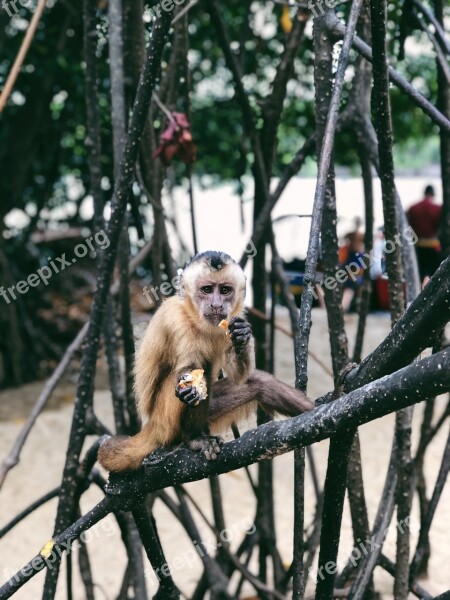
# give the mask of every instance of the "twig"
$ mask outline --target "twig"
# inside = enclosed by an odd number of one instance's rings
[[[311,358],[323,369],[326,374],[333,378],[333,373],[329,368],[312,350],[308,348],[308,353]],[[270,321],[266,315],[253,307],[246,307],[247,312],[266,322]],[[287,336],[293,338],[294,334],[290,331],[279,324],[275,323],[275,328]]]
[[[154,520],[151,514],[148,513],[144,503],[139,503],[133,508],[132,513],[144,547],[145,551],[150,562],[157,575],[167,564],[165,557],[156,532]],[[164,570],[162,579],[158,575],[159,583],[158,595],[164,598],[177,600],[180,595],[179,591],[173,580],[169,570]]]
[[[386,42],[387,28],[387,0],[371,0],[371,12],[373,55],[373,73],[374,81],[372,110],[374,125],[377,134],[386,240],[395,240],[399,234],[399,221],[396,202],[393,150],[393,141]],[[410,516],[412,504],[412,479],[413,475],[411,455],[411,439],[412,409],[407,409],[396,413],[396,423],[395,436],[397,451],[397,466],[398,473],[396,495],[398,522],[405,523]],[[403,273],[400,249],[396,244],[394,250],[387,255],[387,270],[389,282],[389,300],[392,324],[398,320],[404,309],[405,303],[405,295],[403,287]],[[409,529],[397,529],[396,568],[394,594],[396,598],[405,599],[408,593],[410,537]]]
[[[436,60],[444,75],[448,83],[450,83],[450,67],[448,63],[448,60],[438,41],[433,33],[429,29],[424,21],[424,19],[417,14],[415,14],[416,19],[418,24],[420,28],[427,36],[431,43],[434,48],[436,55]]]
[[[309,243],[305,268],[304,285],[300,313],[299,326],[300,332],[296,340],[296,373],[297,387],[302,390],[306,390],[307,384],[307,361],[310,331],[311,327],[311,313],[313,296],[311,288],[314,280],[319,251],[319,241],[322,218],[322,214],[328,175],[333,149],[339,109],[349,55],[361,4],[361,0],[356,0],[352,5],[352,10],[339,60],[323,138],[319,163]]]
[[[415,582],[411,582],[409,588],[412,593],[417,597],[422,600],[432,600],[432,595],[419,585]],[[386,572],[395,577],[395,564],[388,558],[384,554],[380,554],[379,558],[378,563]]]
[[[46,5],[46,0],[39,0],[38,4],[32,18],[18,53],[7,79],[4,87],[0,95],[0,113],[2,112],[11,93],[18,75],[21,67],[25,59],[30,46],[35,34],[38,25]]]
[[[416,6],[427,18],[431,22],[434,27],[439,38],[443,46],[446,50],[449,55],[450,53],[450,42],[447,40],[443,25],[440,21],[437,15],[435,16],[430,8],[425,5],[421,0],[411,0]]]
[[[279,600],[285,600],[285,596],[267,586],[256,577],[248,570],[247,565],[242,564],[234,553],[232,553],[227,544],[225,544],[220,536],[220,529],[209,521],[204,512],[189,492],[184,488],[182,488],[182,492],[189,500],[195,508],[203,520],[214,534],[216,537],[217,542],[221,544],[221,548],[233,565],[242,575],[243,580],[248,580],[255,589]],[[177,517],[181,519],[181,516]]]
[[[177,21],[178,21],[187,14],[187,12],[191,10],[198,2],[198,0],[190,0],[189,4],[181,10],[180,11],[174,18],[172,22],[173,25],[175,25]]]
[[[401,90],[438,125],[446,131],[450,133],[450,120],[447,118],[437,109],[411,84],[404,78],[393,68],[389,67],[388,69],[390,80]],[[359,37],[355,35],[353,39],[353,45],[360,54],[370,62],[372,62],[372,48]],[[328,27],[330,31],[341,37],[345,34],[346,28],[344,24],[336,17],[329,20]]]
[[[33,512],[49,501],[58,496],[60,488],[58,487],[48,492],[19,513],[6,525],[0,529],[0,539],[3,537],[20,522]]]
[[[308,156],[313,153],[316,143],[316,134],[314,133],[308,138],[287,167],[282,175],[274,192],[269,196],[261,210],[253,226],[253,230],[251,240],[255,246],[260,242],[269,222],[272,211],[292,177],[298,173]],[[245,252],[240,259],[239,263],[242,268],[246,266],[249,256]]]
[[[425,520],[421,525],[419,538],[413,559],[411,564],[410,573],[410,579],[412,582],[415,578],[420,564],[426,550],[429,531],[430,531],[434,515],[450,469],[450,432],[449,432],[437,480],[428,508]]]
[[[84,516],[58,535],[51,541],[52,545],[49,555],[43,550],[36,555],[5,584],[0,589],[0,600],[6,600],[9,598],[25,584],[43,569],[49,567],[50,562],[47,558],[59,556],[68,549],[66,545],[68,542],[73,543],[85,531],[101,520],[114,510],[117,502],[115,498],[106,497]]]
[[[450,275],[450,258],[446,258],[422,292],[410,305],[385,339],[371,354],[362,361],[358,368],[349,373],[344,384],[345,392],[354,389],[380,376],[395,372],[399,367],[410,363],[424,349],[433,345],[437,335],[441,332],[450,318],[450,306],[448,300],[448,282]]]
[[[64,354],[62,359],[46,383],[44,388],[40,394],[17,438],[11,450],[2,462],[0,469],[0,490],[9,471],[19,463],[20,455],[23,447],[38,417],[44,408],[60,380],[64,374],[74,355],[81,345],[85,337],[88,330],[88,323],[86,323],[69,346]]]

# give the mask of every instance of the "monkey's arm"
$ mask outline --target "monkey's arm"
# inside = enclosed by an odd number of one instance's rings
[[[136,353],[134,375],[135,373],[135,392],[139,413],[142,419],[149,417],[158,396],[164,396],[166,392],[165,382],[171,380],[170,388],[173,390],[176,384],[176,374],[178,367],[177,353],[175,349],[178,345],[175,338],[182,337],[184,332],[179,336],[173,325],[181,322],[179,302],[176,298],[170,298],[155,313],[148,326],[141,344]]]
[[[209,389],[207,394],[206,377],[196,376],[197,381],[189,382],[186,388],[185,377],[185,372],[178,378],[178,383],[175,389],[175,394],[179,400],[187,406],[183,407],[181,415],[181,439],[191,450],[202,452],[208,460],[215,460],[218,456],[223,442],[220,437],[210,435],[208,420],[209,402]],[[188,373],[194,369],[188,369]]]
[[[232,383],[239,384],[244,383],[254,368],[254,342],[250,325],[246,320],[241,317],[235,317],[230,321],[229,328],[232,346],[227,356],[225,367],[226,372],[229,379]]]

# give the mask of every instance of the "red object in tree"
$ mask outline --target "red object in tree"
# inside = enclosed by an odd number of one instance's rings
[[[193,142],[192,135],[189,129],[190,125],[184,113],[180,113],[174,112],[168,127],[160,136],[160,144],[153,154],[153,158],[160,156],[164,164],[167,166],[171,164],[174,158],[177,158],[186,164],[191,164],[195,162],[197,149]]]

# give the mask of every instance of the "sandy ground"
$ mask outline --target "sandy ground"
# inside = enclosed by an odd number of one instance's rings
[[[50,407],[39,419],[25,447],[20,464],[10,473],[0,494],[0,527],[7,523],[17,512],[60,483],[71,419],[74,388],[73,384],[64,387]],[[51,536],[56,508],[56,499],[42,507],[0,540],[0,576],[2,583],[37,553]],[[112,600],[117,595],[126,565],[117,525],[110,516],[88,534],[88,544],[96,586],[96,598]],[[360,428],[366,496],[370,517],[373,521],[384,480],[393,436],[394,417],[390,416]],[[155,506],[155,513],[162,542],[176,582],[188,597],[201,573],[200,558],[193,555],[192,547],[185,534],[165,507],[158,501]],[[435,596],[450,588],[449,561],[450,486],[448,482],[436,512],[431,533],[432,555],[429,567],[429,578],[421,583]],[[254,514],[254,499],[244,471],[238,471],[220,476],[225,503],[227,524],[232,545],[238,545]],[[293,456],[289,454],[275,459],[277,533],[283,561],[288,565],[292,555],[293,509]],[[40,386],[36,385],[0,395],[0,458],[6,455],[18,433],[31,398],[35,398]],[[288,383],[293,383],[292,340],[279,332],[277,337],[276,374]],[[321,310],[314,310],[311,350],[329,364],[328,335],[325,316]],[[437,437],[427,456],[426,466],[428,489],[431,490],[437,475],[448,431],[447,425]],[[389,330],[389,319],[382,315],[372,315],[369,319],[365,353],[373,349]],[[317,363],[311,359],[309,373],[309,394],[316,397],[332,388],[331,379]],[[199,481],[186,486],[207,514],[211,514],[208,481]],[[33,600],[41,597],[43,574],[39,574],[15,595],[16,600]],[[351,548],[352,537],[349,511],[346,503],[339,560],[342,566]],[[95,397],[96,409],[100,417],[111,425],[110,392],[99,390]],[[314,515],[315,499],[309,468],[307,464],[306,489],[306,525],[308,528]],[[316,462],[322,481],[326,471],[328,442],[314,445]],[[376,584],[384,599],[392,596],[392,579],[378,568],[376,572]],[[82,497],[82,510],[86,511],[102,498],[102,493],[92,488]],[[394,526],[385,543],[385,553],[393,559],[395,555]],[[80,600],[84,597],[76,568],[74,568],[75,589],[74,598]],[[417,431],[423,410],[419,406],[415,411],[413,443],[417,443]],[[349,315],[347,322],[350,340],[354,340],[355,318]],[[417,538],[417,506],[415,502],[412,523],[413,540]],[[67,598],[63,576],[56,595],[59,600]],[[149,590],[155,590],[153,574],[145,562]],[[205,524],[198,518],[200,533],[212,542]],[[286,327],[287,316],[281,309],[277,320]],[[313,579],[308,580],[308,593],[314,592]],[[441,410],[444,405],[443,399],[439,404]],[[256,476],[256,466],[251,469]]]

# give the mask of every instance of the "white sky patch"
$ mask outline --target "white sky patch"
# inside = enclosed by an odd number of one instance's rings
[[[14,105],[21,106],[25,104],[26,102],[26,98],[21,92],[16,90],[11,95],[11,100]]]
[[[227,98],[232,98],[234,95],[234,89],[232,85],[230,85],[230,80],[231,76],[228,70],[222,67],[219,67],[216,72],[216,76],[213,78],[206,78],[199,82],[196,88],[198,97],[201,98],[218,98],[222,99]]]
[[[85,197],[81,203],[79,211],[80,215],[82,219],[87,221],[93,218],[94,213],[93,196],[89,195]]]
[[[64,182],[67,189],[67,194],[68,200],[72,201],[76,201],[82,197],[85,193],[85,190],[81,180],[77,178],[72,175],[68,175],[64,177]]]
[[[52,101],[53,103],[60,104],[64,104],[68,97],[68,95],[67,91],[63,90],[61,90],[53,96]]]
[[[250,8],[250,11],[252,15],[251,22],[251,26],[255,34],[265,40],[271,40],[275,37],[277,30],[277,22],[274,16],[274,5],[270,3],[266,5],[264,5],[258,2],[253,2]]]
[[[60,206],[51,209],[43,208],[40,215],[44,220],[48,220],[63,221],[76,215],[77,209],[75,202],[69,201]]]
[[[7,227],[13,229],[11,228],[16,228],[21,229],[27,226],[30,222],[30,217],[22,210],[15,208],[8,213],[4,218],[4,222]]]
[[[419,42],[415,36],[410,36],[406,39],[405,44],[405,52],[406,56],[412,58],[422,56],[427,56],[431,57],[435,56],[434,52],[425,34],[423,34],[422,38]]]

